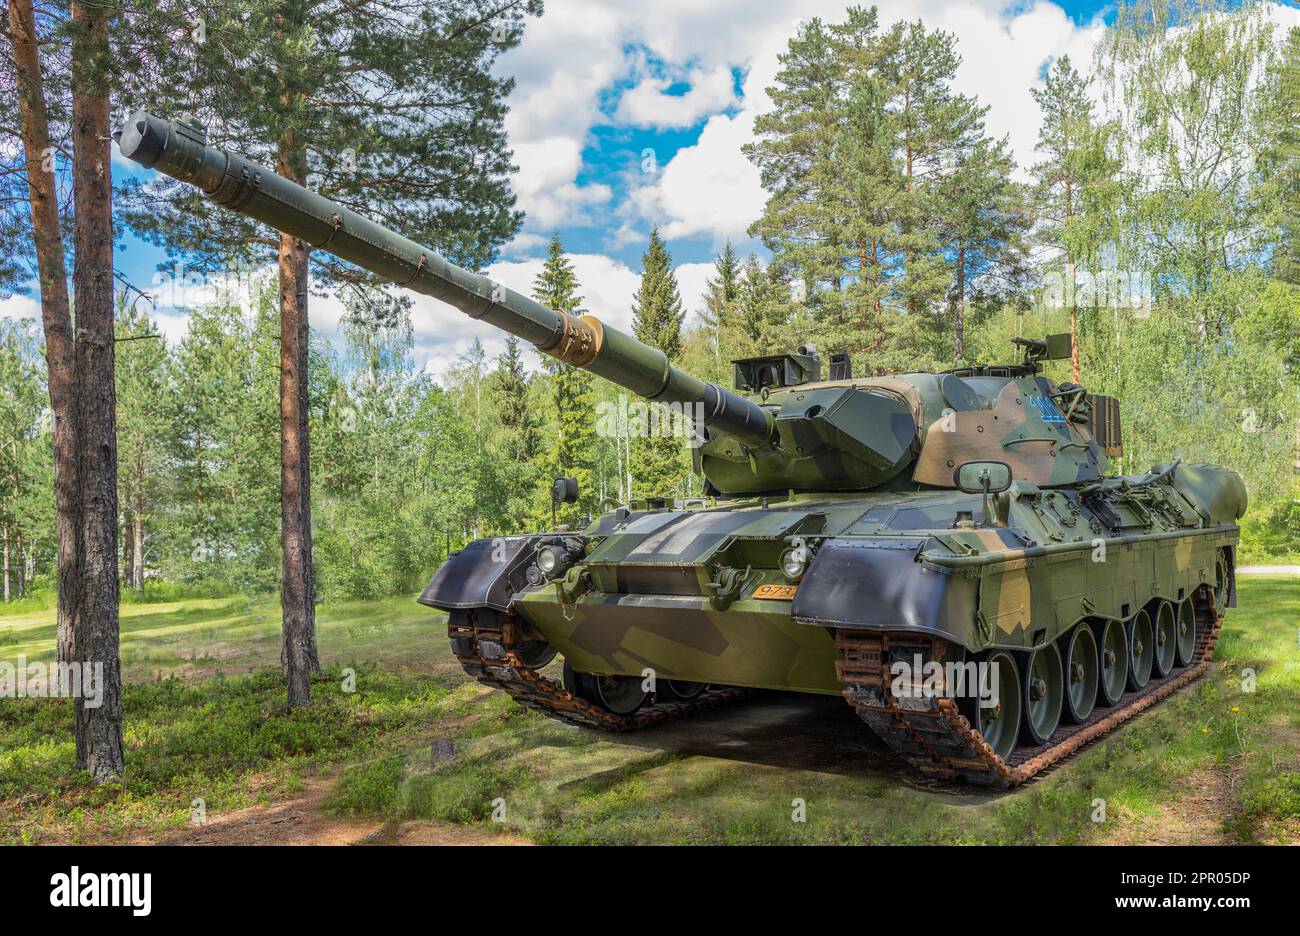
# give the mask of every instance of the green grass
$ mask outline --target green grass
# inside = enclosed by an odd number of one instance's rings
[[[123,647],[133,681],[125,690],[129,773],[121,786],[94,788],[74,772],[69,705],[58,701],[0,699],[0,841],[151,839],[188,823],[193,799],[202,797],[210,814],[283,797],[317,774],[330,777],[327,812],[392,824],[414,821],[479,825],[553,843],[625,842],[756,843],[1296,841],[1300,836],[1300,579],[1252,577],[1240,581],[1240,607],[1230,612],[1211,674],[1025,788],[1007,793],[925,786],[891,758],[837,700],[772,697],[634,735],[607,735],[572,728],[521,709],[504,695],[470,682],[453,663],[437,616],[407,600],[319,608],[320,643],[328,671],[313,687],[314,705],[286,714],[278,671],[257,668],[276,661],[278,607],[234,598],[124,608]],[[0,625],[18,639],[0,649],[2,658],[48,653],[53,621],[31,614]],[[341,690],[343,666],[358,669],[356,693]],[[156,671],[212,673],[240,674],[157,679]],[[806,822],[791,821],[796,799],[804,803]],[[1093,822],[1097,800],[1105,800],[1106,821]]]
[[[155,679],[171,675],[188,677],[242,673],[279,663],[280,611],[278,596],[243,596],[122,604],[120,611],[121,659],[127,681]],[[317,608],[318,642],[322,655],[350,663],[373,662],[397,669],[428,658],[429,635],[440,633],[442,616],[406,597],[370,602],[352,601]],[[55,615],[52,607],[14,612],[0,605],[0,658],[12,660],[23,654],[30,662],[55,660]]]

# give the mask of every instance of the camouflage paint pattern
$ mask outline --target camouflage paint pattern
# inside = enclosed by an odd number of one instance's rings
[[[518,610],[582,672],[639,676],[648,668],[661,678],[833,694],[841,690],[833,671],[837,655],[828,627],[853,626],[887,630],[909,629],[871,594],[861,594],[858,606],[832,620],[796,617],[792,601],[753,599],[761,585],[787,583],[776,563],[794,531],[816,529],[807,536],[813,558],[797,588],[819,589],[818,546],[856,542],[917,544],[918,552],[904,569],[942,568],[975,591],[976,608],[959,635],[939,630],[973,651],[991,648],[1028,649],[1051,641],[1083,619],[1127,619],[1155,597],[1179,602],[1201,584],[1215,584],[1217,550],[1237,544],[1234,525],[1203,526],[1196,508],[1173,484],[1162,482],[1140,490],[1150,529],[1116,535],[1104,528],[1074,490],[1044,490],[1020,481],[1007,494],[1008,526],[954,529],[958,511],[971,511],[973,525],[983,522],[981,496],[936,492],[887,493],[697,510],[640,512],[597,542],[583,565],[590,590],[562,601],[554,585],[542,585],[519,596]],[[739,597],[721,611],[713,604],[710,587],[719,565],[747,572]],[[1137,513],[1127,499],[1114,492],[1110,501],[1123,516]]]

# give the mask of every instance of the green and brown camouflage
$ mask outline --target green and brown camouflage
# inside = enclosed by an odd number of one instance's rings
[[[556,695],[559,717],[573,716],[575,705],[606,706],[597,683],[633,686],[631,710],[657,704],[655,681],[845,695],[884,738],[908,756],[914,737],[886,683],[862,676],[900,647],[942,659],[1004,661],[1023,688],[1026,718],[1036,717],[1055,671],[1081,724],[1093,707],[1075,684],[1116,664],[1132,675],[1151,642],[1169,660],[1168,640],[1178,639],[1180,666],[1192,666],[1187,626],[1205,647],[1205,626],[1235,601],[1234,556],[1247,497],[1240,476],[1222,467],[1173,462],[1137,476],[1111,477],[1109,460],[1122,451],[1118,401],[1045,376],[1043,361],[1069,357],[1069,335],[1026,341],[1021,362],[854,379],[841,356],[832,356],[832,378],[822,381],[815,348],[736,362],[736,392],[701,381],[675,368],[662,353],[591,317],[551,310],[230,152],[207,145],[200,130],[141,113],[132,118],[120,140],[123,155],[202,188],[212,198],[404,287],[433,296],[655,402],[688,406],[701,423],[695,457],[705,496],[680,503],[651,499],[611,509],[582,529],[477,540],[447,559],[419,599],[451,614],[454,648],[468,670],[546,711],[534,672],[558,652],[565,659],[568,694]],[[1009,757],[1015,740],[994,740],[999,715],[970,714],[970,722],[942,715],[961,740],[954,764],[979,754],[983,731],[997,757]],[[477,619],[511,623],[490,638],[472,629]],[[867,670],[843,654],[866,648]],[[1125,629],[1119,645],[1111,641],[1110,621]]]

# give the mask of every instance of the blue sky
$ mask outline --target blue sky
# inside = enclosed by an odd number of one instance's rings
[[[743,251],[762,249],[745,233],[764,203],[756,172],[740,153],[777,68],[776,57],[804,17],[842,18],[846,0],[654,0],[548,0],[545,15],[527,24],[523,43],[500,59],[499,70],[517,79],[506,127],[520,172],[511,180],[528,220],[488,273],[515,289],[529,290],[548,236],[558,232],[575,261],[588,309],[615,325],[627,326],[642,253],[651,225],[659,225],[669,243],[687,307],[696,311],[712,259],[727,239]],[[1029,92],[1055,58],[1064,54],[1086,67],[1111,5],[1092,0],[887,0],[879,3],[882,24],[920,17],[931,27],[954,33],[963,59],[956,87],[990,105],[987,127],[996,135],[1006,134],[1021,165],[1031,164],[1039,117]],[[478,337],[492,354],[500,350],[502,336],[422,297],[414,309],[417,363],[440,374]],[[117,258],[118,269],[137,286],[154,285],[162,251],[129,238]],[[327,297],[312,299],[312,325],[335,338],[339,303]],[[184,334],[187,311],[159,305],[159,325],[171,339]],[[0,304],[0,314],[34,314],[34,301],[20,297]],[[1300,23],[1294,3],[1274,17],[1284,24]]]

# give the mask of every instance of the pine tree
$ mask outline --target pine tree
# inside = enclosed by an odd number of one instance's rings
[[[7,4],[13,91],[3,95],[4,127],[17,126],[22,145],[5,148],[22,156],[14,170],[26,178],[20,198],[30,209],[30,229],[39,279],[47,354],[47,384],[53,416],[59,560],[58,652],[60,661],[103,660],[104,703],[93,707],[74,699],[76,764],[98,782],[120,779],[124,767],[120,686],[117,472],[114,391],[114,304],[113,221],[109,98],[123,80],[114,60],[129,17],[116,7],[79,0],[42,9],[44,22],[37,21],[31,0],[12,0]],[[72,316],[70,312],[64,238],[67,218],[59,199],[57,175],[65,171],[71,180]],[[146,48],[159,39],[155,24],[173,22],[169,11],[138,27]],[[0,217],[0,242],[12,239],[14,214]],[[133,62],[151,72],[156,61],[146,52]],[[14,270],[0,263],[0,275]],[[174,76],[163,69],[163,82]]]
[[[553,477],[573,477],[578,481],[580,498],[576,505],[561,507],[562,522],[571,522],[578,516],[592,514],[596,505],[596,495],[592,483],[597,441],[595,408],[594,377],[589,371],[550,359],[546,365],[551,377],[554,410],[557,422],[558,436],[551,466]],[[534,280],[533,299],[553,309],[573,313],[582,301],[577,291],[579,287],[572,263],[565,255],[559,236],[554,234],[549,244],[542,270]]]
[[[944,327],[942,301],[951,279],[951,260],[943,229],[947,210],[942,193],[963,151],[968,151],[980,135],[986,108],[951,90],[960,61],[952,34],[927,30],[920,21],[899,24],[881,33],[875,9],[850,8],[844,22],[829,24],[810,19],[790,41],[771,93],[773,108],[755,121],[755,141],[743,150],[758,167],[769,197],[759,220],[749,229],[772,250],[775,265],[805,287],[806,303],[824,340],[836,349],[866,355],[872,368],[924,366],[933,355],[925,343],[926,333]]]
[[[639,341],[661,350],[672,362],[678,358],[682,349],[682,326],[685,315],[676,278],[671,268],[671,258],[657,228],[652,229],[649,244],[643,258],[643,271],[640,285],[633,298],[633,334]],[[646,432],[633,439],[631,463],[633,474],[642,492],[648,496],[670,496],[675,492],[686,493],[688,465],[683,427],[666,418],[666,410],[656,410],[646,421]]]
[[[963,95],[954,94],[951,87],[961,60],[956,51],[956,37],[947,32],[927,31],[922,20],[896,24],[886,39],[881,72],[889,93],[895,145],[900,155],[903,186],[896,245],[903,255],[904,267],[897,287],[907,312],[913,315],[926,310],[941,297],[948,280],[939,240],[938,221],[947,209],[939,195],[942,182],[957,153],[971,145],[971,137],[979,132],[988,108]]]
[[[1094,122],[1093,105],[1088,92],[1089,81],[1080,75],[1066,56],[1060,57],[1049,72],[1043,88],[1030,90],[1043,115],[1036,150],[1045,157],[1031,169],[1036,182],[1034,197],[1038,217],[1037,236],[1040,242],[1056,249],[1064,261],[1062,291],[1069,314],[1072,341],[1071,380],[1078,382],[1081,374],[1078,335],[1077,264],[1095,257],[1100,238],[1098,211],[1088,212],[1086,203],[1095,203],[1118,170],[1106,151],[1106,130]]]
[[[164,111],[190,111],[208,127],[212,140],[274,167],[279,174],[348,204],[471,269],[485,265],[522,222],[506,179],[512,169],[503,123],[511,81],[491,73],[496,57],[519,42],[526,7],[496,4],[493,0],[425,0],[399,16],[387,5],[346,0],[233,0],[209,12],[203,23],[204,41],[186,46],[192,56],[190,80],[170,96],[160,88],[153,105]],[[309,413],[309,262],[315,260],[315,280],[373,287],[375,278],[285,234],[269,237],[257,223],[210,203],[188,186],[163,199],[135,184],[127,221],[147,237],[201,267],[221,266],[233,251],[261,259],[277,258],[281,291],[282,584],[283,662],[291,707],[309,702],[309,674],[319,669],[314,626]]]
[[[847,23],[831,27],[816,16],[803,24],[778,58],[781,68],[769,93],[774,106],[755,120],[755,142],[743,146],[743,152],[759,168],[762,186],[770,194],[759,218],[748,232],[762,239],[777,261],[786,264],[806,283],[809,300],[814,303],[822,286],[838,293],[844,282],[842,239],[843,208],[831,194],[842,177],[836,143],[845,121],[844,108],[850,89],[867,70],[869,57],[866,51],[878,41],[876,11],[853,8]]]
[[[845,104],[846,118],[834,137],[840,172],[823,197],[835,214],[841,242],[836,264],[843,273],[841,290],[820,293],[817,304],[825,338],[835,350],[864,353],[877,357],[888,352],[894,340],[891,317],[886,314],[885,302],[897,292],[895,254],[901,241],[900,216],[906,208],[903,179],[894,156],[893,117],[887,109],[887,89],[875,78],[865,74],[854,85]]]
[[[939,186],[939,199],[946,207],[939,226],[941,241],[951,255],[952,279],[948,290],[953,330],[952,353],[955,364],[966,362],[969,304],[1002,304],[1022,296],[1028,287],[1029,267],[1027,236],[1031,216],[1021,187],[1013,181],[1014,159],[1009,152],[1007,139],[992,140],[981,134],[972,144],[957,155],[951,174]]]

